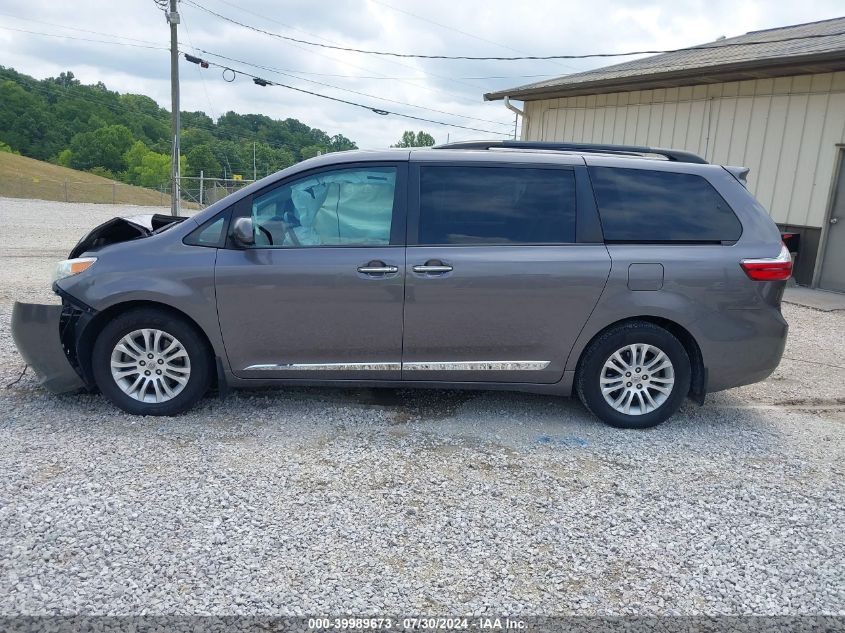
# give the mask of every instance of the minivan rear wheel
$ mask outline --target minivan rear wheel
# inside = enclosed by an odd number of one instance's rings
[[[591,343],[583,355],[576,378],[576,392],[586,407],[604,422],[619,428],[640,429],[654,426],[666,420],[677,411],[689,391],[691,372],[689,356],[680,341],[668,331],[650,322],[634,321],[611,328]]]
[[[92,353],[92,373],[101,392],[114,404],[128,413],[139,415],[176,415],[189,409],[205,394],[211,383],[211,355],[204,340],[192,325],[172,313],[156,308],[142,308],[126,312],[108,323],[98,335]]]

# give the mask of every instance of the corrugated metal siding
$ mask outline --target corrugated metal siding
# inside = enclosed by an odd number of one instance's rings
[[[787,77],[534,101],[525,103],[528,122],[523,131],[523,139],[650,145],[682,149],[698,153],[712,163],[750,166],[749,188],[766,207],[778,223],[803,226],[820,227],[824,221],[835,164],[837,144],[845,143],[845,72]]]

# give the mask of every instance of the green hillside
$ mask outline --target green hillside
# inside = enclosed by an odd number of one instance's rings
[[[84,85],[70,72],[62,72],[60,76],[39,80],[0,65],[0,151],[5,146],[24,156],[96,174],[129,184],[155,189],[169,185],[171,153],[170,113],[148,96],[111,91],[104,84]],[[214,120],[203,112],[182,112],[181,164],[184,176],[198,176],[201,170],[206,178],[232,177],[237,174],[247,178],[264,176],[319,154],[356,148],[356,144],[341,134],[330,135],[322,130],[310,127],[293,118],[278,120],[263,115],[228,112]]]
[[[0,197],[33,198],[47,200],[75,202],[118,203],[151,206],[169,206],[170,196],[151,189],[130,185],[82,171],[72,169],[13,154],[0,152]]]

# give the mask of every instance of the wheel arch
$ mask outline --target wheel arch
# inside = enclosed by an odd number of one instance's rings
[[[667,318],[650,315],[639,315],[620,319],[607,325],[594,334],[579,351],[575,371],[576,377],[580,370],[583,357],[594,341],[611,329],[627,323],[642,321],[649,322],[666,330],[676,337],[684,347],[690,359],[691,373],[689,397],[699,403],[703,403],[707,388],[707,372],[703,362],[703,356],[699,344],[689,330],[680,324]]]
[[[96,313],[86,325],[76,342],[76,360],[87,384],[94,385],[92,366],[92,354],[95,342],[98,336],[107,323],[120,315],[132,310],[142,308],[153,308],[171,313],[175,317],[183,320],[193,328],[204,342],[212,359],[216,356],[215,349],[208,335],[198,323],[187,313],[163,302],[151,300],[130,300],[114,304],[103,310]],[[213,386],[217,386],[216,371],[212,370]]]

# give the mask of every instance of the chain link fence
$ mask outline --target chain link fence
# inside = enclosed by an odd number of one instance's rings
[[[183,201],[196,204],[199,208],[203,208],[252,183],[253,180],[226,178],[207,178],[200,176],[198,177],[180,177],[180,196]],[[169,187],[167,191],[169,200]]]
[[[156,190],[113,181],[98,182],[94,181],[60,180],[48,179],[34,176],[16,175],[0,175],[0,197],[26,198],[70,202],[120,204],[128,204],[150,206],[170,206],[170,196],[169,187],[161,187]]]
[[[0,175],[0,197],[23,198],[82,203],[127,204],[137,205],[169,207],[171,203],[171,187],[169,182],[155,189],[136,186],[114,181],[83,181],[67,179],[59,180],[23,175]],[[184,207],[192,209],[201,209],[250,184],[253,180],[195,177],[180,177],[180,196]]]
[[[147,206],[170,207],[170,182],[155,189],[106,180],[102,182],[74,180],[57,180],[36,176],[0,174],[0,197],[9,198],[27,198],[41,200],[55,200],[59,202],[90,202],[104,204],[131,204]],[[190,209],[201,209],[256,181],[234,178],[206,178],[199,176],[182,176],[179,180],[182,205]]]

